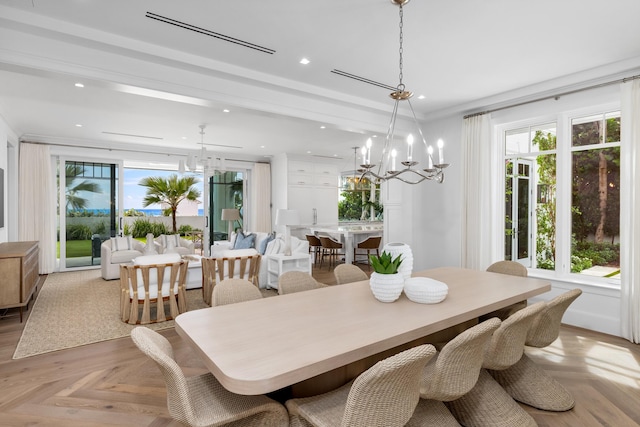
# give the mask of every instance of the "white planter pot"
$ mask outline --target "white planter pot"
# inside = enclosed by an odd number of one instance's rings
[[[399,242],[391,242],[384,245],[383,252],[387,252],[391,254],[393,260],[399,255],[401,255],[402,262],[399,268],[398,267],[398,272],[402,274],[405,279],[410,278],[412,273],[413,267],[413,258],[412,251],[409,245]]]
[[[370,287],[375,298],[382,302],[393,302],[399,298],[403,290],[404,284],[404,278],[401,273],[389,274],[381,274],[373,272],[370,278]]]

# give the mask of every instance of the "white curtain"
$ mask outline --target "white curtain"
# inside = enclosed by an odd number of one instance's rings
[[[504,212],[497,210],[500,206],[498,194],[498,184],[501,180],[499,163],[500,155],[497,144],[492,142],[490,122],[491,118],[489,113],[464,119],[463,127],[463,139],[462,144],[463,154],[462,229],[462,251],[461,258],[463,267],[467,268],[483,270],[493,262],[501,258],[498,238],[501,234],[500,225],[504,217]]]
[[[621,330],[622,336],[634,343],[640,343],[640,169],[640,114],[640,80],[636,79],[631,82],[622,84],[621,134],[621,181],[620,212],[621,284]]]
[[[253,232],[272,232],[271,209],[271,181],[270,164],[264,163],[255,163],[252,170],[252,175],[250,193],[251,209],[250,222],[250,226],[249,230]]]
[[[39,274],[47,274],[54,271],[56,254],[55,250],[56,188],[52,171],[49,147],[44,145],[21,143],[19,153],[19,213],[18,238],[22,241],[39,241]]]

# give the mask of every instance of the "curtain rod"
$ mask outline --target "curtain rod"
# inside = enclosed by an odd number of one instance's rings
[[[83,146],[76,145],[72,144],[52,143],[37,141],[29,141],[25,140],[20,142],[43,145],[56,146],[64,147],[85,148],[97,150],[112,151],[118,151],[140,153],[148,153],[149,151],[142,150],[128,149],[116,149],[95,147]],[[225,161],[245,162],[250,163],[270,163],[266,161],[256,161],[237,159],[228,158],[224,157]],[[183,154],[171,153],[157,153],[160,154],[165,154],[168,156],[187,156]],[[217,157],[217,159],[221,159],[221,157]]]
[[[465,119],[507,109],[542,101],[552,99],[558,100],[561,97],[585,91],[621,83],[625,83],[640,78],[640,75],[635,75],[633,76],[602,83],[565,92],[559,94],[551,95],[539,98],[505,106],[493,109],[466,115],[463,118]]]

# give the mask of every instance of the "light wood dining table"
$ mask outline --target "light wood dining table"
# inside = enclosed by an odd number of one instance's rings
[[[438,304],[421,304],[410,301],[404,294],[394,303],[383,303],[376,300],[370,290],[368,281],[358,282],[186,312],[177,316],[175,323],[178,334],[195,349],[207,367],[225,388],[235,393],[247,395],[263,394],[310,381],[375,356],[456,325],[476,319],[482,315],[551,290],[549,281],[459,268],[445,267],[416,272],[412,276],[430,277],[445,283],[449,289],[446,299]],[[312,394],[340,384],[323,385],[311,392],[307,391],[300,394]],[[354,377],[368,365],[356,372],[342,374]],[[332,380],[344,382],[350,378]]]

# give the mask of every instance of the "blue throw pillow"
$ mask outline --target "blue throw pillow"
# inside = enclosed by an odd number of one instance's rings
[[[275,232],[268,234],[268,236],[264,239],[263,239],[258,250],[261,255],[265,255],[266,249],[269,243],[270,242],[275,239]]]
[[[256,236],[254,233],[246,234],[242,233],[238,233],[236,239],[234,246],[234,249],[244,249],[255,248],[255,242]]]

